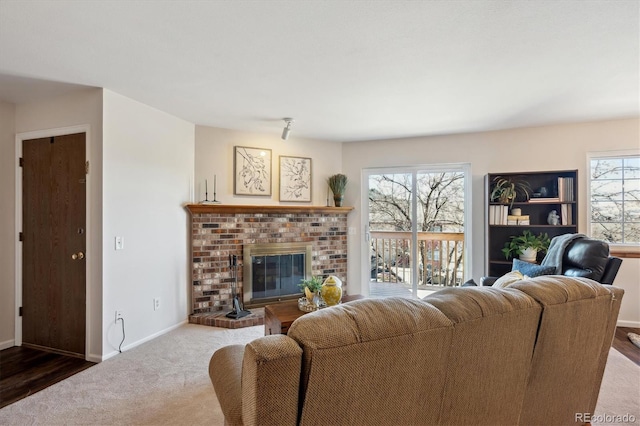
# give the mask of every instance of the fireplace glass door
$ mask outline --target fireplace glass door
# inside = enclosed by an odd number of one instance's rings
[[[300,293],[300,289],[298,285],[305,277],[305,269],[304,254],[286,254],[280,255],[252,256],[252,292],[253,299],[260,299],[281,297]]]

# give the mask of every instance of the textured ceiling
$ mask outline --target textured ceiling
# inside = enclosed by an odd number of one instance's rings
[[[34,1],[0,0],[0,98],[18,104],[84,86],[103,87],[197,124],[250,131],[281,133],[284,117],[295,117],[291,139],[299,137],[346,141],[464,132],[639,115],[640,1],[628,1],[312,1]]]

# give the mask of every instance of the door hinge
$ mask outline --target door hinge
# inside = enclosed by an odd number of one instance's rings
[[[87,174],[88,176],[89,172],[89,161],[86,161],[85,168],[85,174]]]
[[[21,241],[22,243],[23,239],[23,232],[19,232],[19,241]]]
[[[21,318],[23,315],[23,307],[21,307],[23,306],[19,307],[19,311],[18,314]]]
[[[19,167],[24,167],[24,159],[25,158],[21,157],[19,159]]]

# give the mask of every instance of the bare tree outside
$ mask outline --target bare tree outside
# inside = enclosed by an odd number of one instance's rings
[[[430,241],[427,234],[457,233],[461,235],[464,231],[464,172],[431,172],[417,173],[416,198],[417,196],[417,230],[420,236],[418,249],[419,263],[412,265],[419,268],[419,284],[455,285],[460,284],[463,258],[463,244],[442,244],[442,236]],[[369,179],[369,200],[370,226],[372,230],[387,231],[410,232],[412,228],[411,218],[412,190],[412,173],[407,173],[372,175]],[[385,281],[402,281],[407,277],[395,277],[390,272],[393,266],[410,267],[410,239],[399,239],[389,243],[392,247],[382,253],[378,247],[372,247],[372,278],[376,278],[380,273]]]
[[[591,236],[611,243],[640,244],[640,157],[612,157],[592,159],[590,172],[591,186]]]

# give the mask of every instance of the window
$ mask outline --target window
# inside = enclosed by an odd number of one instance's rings
[[[597,154],[590,155],[590,184],[589,188],[590,206],[589,228],[591,237],[604,240],[612,244],[640,245],[640,154],[636,153],[623,155],[607,153],[607,155]]]

